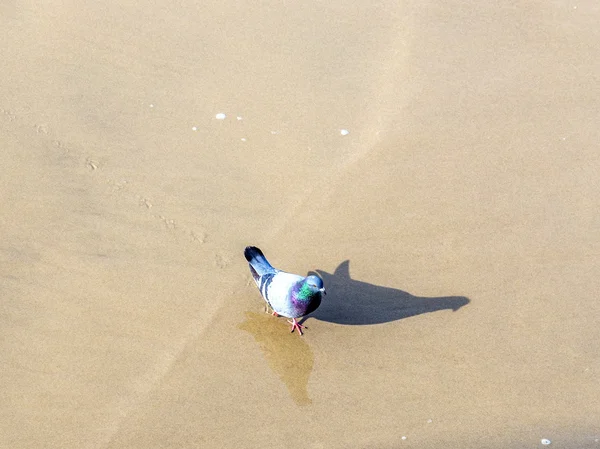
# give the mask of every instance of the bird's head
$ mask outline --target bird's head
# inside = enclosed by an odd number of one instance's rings
[[[323,281],[321,278],[315,275],[311,275],[305,278],[305,285],[307,285],[310,290],[315,293],[318,292],[322,293],[324,296],[326,293]]]

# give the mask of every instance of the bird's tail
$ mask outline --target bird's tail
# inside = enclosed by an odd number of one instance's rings
[[[276,271],[267,260],[261,250],[256,247],[250,246],[245,248],[244,253],[245,257],[249,263],[250,267],[250,270],[255,281],[258,281],[259,278],[264,275]]]

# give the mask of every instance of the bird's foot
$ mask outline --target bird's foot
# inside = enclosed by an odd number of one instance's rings
[[[305,326],[299,323],[298,322],[294,317],[291,321],[289,320],[288,319],[288,323],[292,324],[291,333],[293,333],[295,329],[298,329],[299,334],[302,335],[303,335],[302,330],[302,328],[306,328]]]
[[[265,309],[265,313],[269,313],[274,316],[278,317],[279,315],[273,310],[271,313],[269,305],[266,305]]]

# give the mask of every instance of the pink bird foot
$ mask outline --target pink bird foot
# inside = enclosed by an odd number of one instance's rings
[[[288,320],[288,323],[292,324],[291,333],[293,333],[295,329],[298,329],[299,334],[302,335],[303,335],[302,330],[302,328],[305,328],[305,326],[297,322],[298,321],[294,318],[293,317],[292,321]]]
[[[273,316],[278,317],[279,315],[274,310],[271,312],[270,312],[268,304],[265,309],[265,313],[269,313]]]

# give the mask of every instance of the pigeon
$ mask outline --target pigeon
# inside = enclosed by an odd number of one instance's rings
[[[288,322],[292,324],[291,333],[296,329],[301,336],[303,326],[296,319],[309,314],[317,309],[321,303],[322,297],[326,293],[322,279],[314,274],[306,277],[281,271],[275,268],[269,263],[260,249],[249,245],[244,252],[245,257],[249,264],[251,274],[260,292],[275,316],[280,315],[289,318]]]

